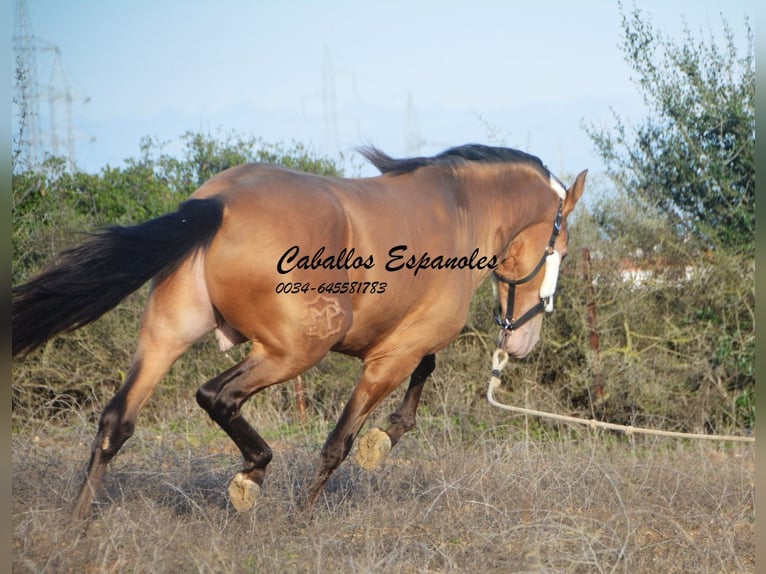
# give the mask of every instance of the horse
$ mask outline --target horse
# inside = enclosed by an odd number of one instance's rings
[[[152,281],[132,362],[123,384],[102,411],[81,486],[71,511],[72,520],[87,519],[107,466],[134,431],[138,415],[171,365],[198,340],[213,330],[222,351],[248,341],[251,347],[242,361],[198,387],[196,401],[239,448],[244,464],[228,485],[229,502],[240,512],[253,508],[273,454],[268,444],[241,414],[243,403],[260,390],[295,378],[333,351],[361,359],[363,370],[337,422],[323,445],[315,474],[301,502],[310,513],[334,470],[345,460],[370,413],[409,376],[409,384],[399,408],[388,417],[387,429],[375,428],[359,440],[358,459],[364,468],[375,468],[415,423],[416,412],[425,381],[435,367],[435,354],[456,338],[464,327],[472,297],[481,282],[491,275],[497,303],[498,346],[513,357],[525,357],[539,340],[543,311],[551,311],[560,261],[567,254],[567,218],[583,194],[587,170],[581,172],[569,189],[535,156],[514,149],[470,144],[451,148],[435,156],[396,159],[373,147],[361,148],[360,153],[381,172],[376,177],[330,178],[261,163],[236,165],[210,178],[174,211],[134,226],[107,226],[59,255],[49,267],[26,283],[12,288],[12,355],[26,356],[52,337],[94,321],[148,281]]]

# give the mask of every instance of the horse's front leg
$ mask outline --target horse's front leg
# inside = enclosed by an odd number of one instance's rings
[[[261,346],[254,346],[253,352],[241,362],[202,385],[195,394],[197,402],[233,441],[239,449],[243,458],[242,470],[231,481],[228,489],[231,501],[236,510],[241,512],[250,509],[254,504],[264,480],[267,467],[272,458],[272,451],[267,443],[242,415],[240,410],[245,401],[254,394],[274,384],[286,380],[294,375],[294,368],[275,356],[265,352]]]
[[[389,416],[389,426],[385,430],[378,428],[373,429],[368,432],[359,440],[357,454],[357,462],[366,470],[374,469],[388,454],[405,433],[413,429],[416,424],[416,413],[424,383],[435,367],[435,354],[429,354],[422,359],[410,378],[409,385],[404,398],[397,410]]]
[[[316,476],[308,491],[307,500],[307,511],[313,507],[333,472],[348,455],[357,436],[369,414],[412,372],[421,360],[421,356],[410,356],[393,358],[389,357],[384,360],[367,360],[361,377],[342,413],[335,428],[330,433],[323,447]],[[420,392],[425,376],[418,376],[416,380],[421,380],[410,393],[410,401],[417,402]]]

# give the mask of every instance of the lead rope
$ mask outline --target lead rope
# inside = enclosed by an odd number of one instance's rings
[[[598,428],[621,431],[630,436],[634,434],[644,434],[677,438],[687,438],[691,439],[725,441],[755,443],[755,437],[697,434],[667,431],[635,427],[631,425],[621,425],[589,419],[585,419],[508,405],[500,403],[494,399],[494,391],[501,384],[500,375],[510,359],[507,353],[499,348],[494,351],[492,358],[492,372],[489,382],[487,393],[487,400],[491,405],[507,411],[587,426],[594,430]]]

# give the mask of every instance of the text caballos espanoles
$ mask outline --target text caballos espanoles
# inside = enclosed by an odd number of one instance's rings
[[[498,265],[497,257],[480,255],[479,249],[475,248],[470,255],[456,256],[432,255],[427,252],[419,255],[410,252],[406,244],[390,247],[385,264],[386,271],[393,272],[408,270],[415,276],[422,270],[495,269]],[[336,254],[326,254],[326,247],[321,247],[311,254],[302,253],[298,245],[293,245],[282,254],[277,263],[277,271],[281,274],[287,274],[295,270],[335,269],[339,270],[364,269],[373,269],[376,264],[373,255],[359,255],[354,248],[343,248]]]

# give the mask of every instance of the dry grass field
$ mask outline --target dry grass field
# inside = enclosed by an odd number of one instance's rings
[[[633,443],[622,437],[583,430],[525,431],[523,421],[483,409],[487,424],[468,426],[461,419],[425,411],[416,430],[406,436],[380,468],[366,473],[350,458],[336,472],[310,521],[298,510],[300,497],[310,479],[328,424],[316,420],[289,424],[280,412],[250,413],[274,448],[275,456],[260,499],[251,513],[237,514],[224,496],[228,481],[239,468],[239,457],[226,438],[190,400],[165,419],[141,420],[136,432],[111,466],[88,524],[72,527],[67,513],[78,486],[94,428],[82,415],[66,424],[16,419],[13,440],[13,572],[56,573],[323,572],[550,572],[709,573],[754,572],[754,448],[749,445],[727,445],[637,438]]]

